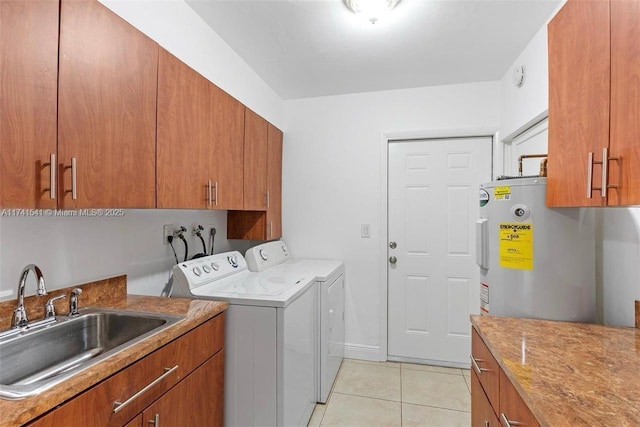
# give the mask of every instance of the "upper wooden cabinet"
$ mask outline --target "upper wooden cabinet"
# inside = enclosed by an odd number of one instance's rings
[[[266,210],[267,206],[267,162],[269,123],[264,119],[246,107],[245,112],[244,160],[244,210],[253,210],[257,211]]]
[[[98,2],[70,0],[57,1],[41,0],[37,1],[1,1],[0,38],[2,83],[0,93],[2,101],[0,131],[1,146],[0,191],[2,207],[43,208],[119,207],[124,208],[155,207],[155,149],[157,45]]]
[[[243,162],[244,106],[236,100],[165,50],[160,48],[158,76],[158,113],[157,158],[158,208],[227,209],[243,209]]]
[[[36,1],[0,1],[0,206],[14,208],[52,208],[56,207],[55,176],[57,96],[58,32],[59,8],[58,0]],[[52,187],[52,171],[54,179]]]
[[[98,207],[142,208],[155,206],[155,166],[156,100],[158,49],[157,44],[95,0],[61,0],[58,106],[58,150],[60,169],[59,194],[65,208]],[[77,199],[70,193],[75,181]],[[71,167],[72,159],[76,159],[75,171]]]
[[[262,203],[262,207],[258,207],[261,203],[258,191],[255,195],[256,210],[249,210],[245,197],[245,211],[230,210],[228,214],[227,231],[227,238],[232,239],[265,240],[272,240],[282,237],[281,204],[283,132],[257,116],[252,118],[253,113],[247,109],[247,115],[248,121],[253,121],[252,132],[247,128],[247,136],[259,129],[262,131],[262,124],[266,123],[266,141],[261,140],[259,149],[249,148],[253,153],[249,156],[255,160],[254,164],[249,164],[245,160],[245,188],[252,186],[252,182],[247,180],[254,178],[256,182],[261,182],[263,178],[266,183],[266,191]],[[262,166],[262,159],[258,159],[256,153],[258,149],[263,156],[264,154],[266,166]],[[255,141],[249,141],[249,147],[254,147]],[[248,150],[245,145],[245,156]],[[260,177],[252,177],[259,173]]]
[[[276,239],[282,237],[282,224],[281,215],[282,211],[281,207],[282,199],[282,162],[283,140],[283,132],[269,123],[268,138],[268,144],[267,181],[268,185],[267,210],[267,240]]]
[[[640,0],[597,0],[591,1],[569,0],[548,25],[549,59],[549,155],[547,205],[551,207],[626,205],[640,203],[640,149],[637,142],[640,136]]]

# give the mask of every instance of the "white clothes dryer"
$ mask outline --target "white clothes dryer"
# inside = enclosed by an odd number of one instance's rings
[[[289,273],[276,271],[258,274],[249,271],[245,260],[240,253],[234,251],[200,258],[180,263],[173,268],[174,279],[173,296],[227,301],[230,305],[225,314],[225,390],[224,425],[230,427],[243,426],[298,426],[307,425],[313,411],[316,399],[316,380],[315,376],[317,332],[317,296],[313,281],[296,272]]]
[[[288,249],[283,241],[273,241],[250,248],[245,254],[248,267],[251,271],[274,274],[301,276],[312,279],[316,284],[316,291],[318,295],[318,316],[317,321],[320,326],[316,348],[318,352],[315,371],[316,375],[316,398],[318,403],[326,403],[327,399],[344,357],[345,329],[344,311],[345,307],[345,275],[344,262],[337,260],[324,260],[292,258]]]

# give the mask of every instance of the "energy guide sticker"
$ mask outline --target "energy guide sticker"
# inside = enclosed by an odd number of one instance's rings
[[[511,187],[509,186],[498,186],[494,188],[494,199],[497,200],[510,200],[511,198]]]
[[[529,223],[499,223],[499,263],[501,267],[524,270],[533,270],[533,224]]]

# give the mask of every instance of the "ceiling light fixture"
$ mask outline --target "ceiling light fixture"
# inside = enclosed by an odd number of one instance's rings
[[[401,0],[343,0],[347,7],[355,13],[364,17],[374,24],[382,17],[390,12]]]

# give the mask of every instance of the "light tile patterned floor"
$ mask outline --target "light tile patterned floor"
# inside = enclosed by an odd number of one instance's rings
[[[313,427],[339,426],[344,427],[392,427],[470,427],[470,370],[404,363],[386,362],[372,362],[349,359],[345,358],[326,405],[317,404],[308,426]]]

